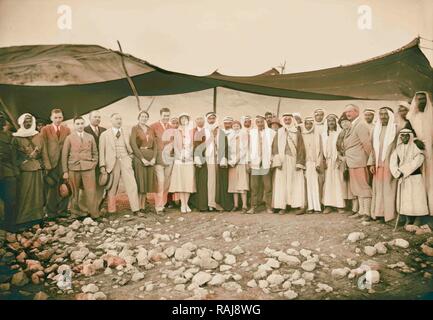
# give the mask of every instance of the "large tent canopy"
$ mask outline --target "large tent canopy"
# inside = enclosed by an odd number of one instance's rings
[[[216,72],[207,76],[197,76],[168,71],[127,54],[94,45],[49,45],[21,46],[0,48],[0,107],[13,120],[26,111],[38,117],[47,118],[51,109],[56,106],[63,109],[66,118],[87,113],[92,110],[101,108],[133,94],[125,69],[140,96],[153,96],[179,94],[221,87],[257,94],[300,99],[325,100],[406,100],[419,90],[433,92],[433,69],[419,47],[419,37],[408,44],[390,53],[355,64],[307,72],[278,75],[274,72],[266,72],[259,75],[247,77],[227,76]]]

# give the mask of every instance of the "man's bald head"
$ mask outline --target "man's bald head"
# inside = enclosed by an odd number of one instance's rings
[[[348,119],[348,120],[352,121],[358,117],[360,112],[360,111],[359,107],[353,104],[350,104],[346,106],[344,111]]]

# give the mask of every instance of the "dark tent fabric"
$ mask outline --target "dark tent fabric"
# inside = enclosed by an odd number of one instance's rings
[[[307,72],[278,75],[260,75],[249,77],[238,77],[223,75],[217,72],[212,73],[209,77],[225,82],[229,81],[234,83],[258,85],[262,87],[287,90],[287,89],[307,92],[350,97],[361,100],[369,99],[382,100],[404,100],[413,96],[416,91],[425,91],[432,92],[433,86],[433,71],[428,60],[419,48],[419,40],[418,38],[401,48],[392,52],[366,61],[350,65]]]
[[[419,48],[419,38],[407,45],[393,52],[357,64],[308,72],[280,75],[266,73],[249,77],[234,77],[215,73],[209,76],[196,76],[168,71],[132,56],[92,45],[74,45],[28,46],[0,48],[0,107],[11,119],[15,119],[24,112],[30,112],[38,117],[47,118],[52,107],[61,107],[64,111],[66,119],[103,107],[133,94],[122,65],[122,57],[139,95],[148,96],[179,94],[221,87],[257,94],[300,99],[329,100],[373,99],[382,100],[406,100],[419,90],[433,91],[433,71],[428,61]]]

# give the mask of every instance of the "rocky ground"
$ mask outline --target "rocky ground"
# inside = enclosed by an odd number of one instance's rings
[[[8,234],[0,251],[0,299],[386,299],[412,299],[429,298],[433,290],[433,238],[429,228],[410,227],[406,230],[400,227],[395,233],[392,226],[350,217],[346,214],[312,214],[300,216],[259,213],[254,215],[235,213],[192,213],[183,215],[175,211],[160,216],[150,213],[140,217],[132,216],[128,210],[119,214],[106,217],[99,223],[89,218],[79,221],[65,219],[15,235]],[[68,274],[71,274],[72,286],[68,288]]]

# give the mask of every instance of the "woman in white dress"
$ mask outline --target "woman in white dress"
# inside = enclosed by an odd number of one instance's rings
[[[184,113],[179,116],[179,127],[175,130],[173,143],[174,155],[174,163],[170,183],[169,192],[174,193],[178,193],[181,201],[181,213],[192,212],[188,204],[190,194],[196,192],[195,178],[194,173],[193,148],[193,129],[190,120],[190,115]]]
[[[234,207],[231,211],[239,211],[239,193],[242,201],[242,212],[247,213],[247,191],[249,191],[249,178],[247,168],[248,136],[245,131],[241,131],[241,123],[238,121],[234,121],[232,125],[232,130],[228,136],[228,166],[229,164],[228,177],[229,181],[228,188],[228,193],[233,193]]]

